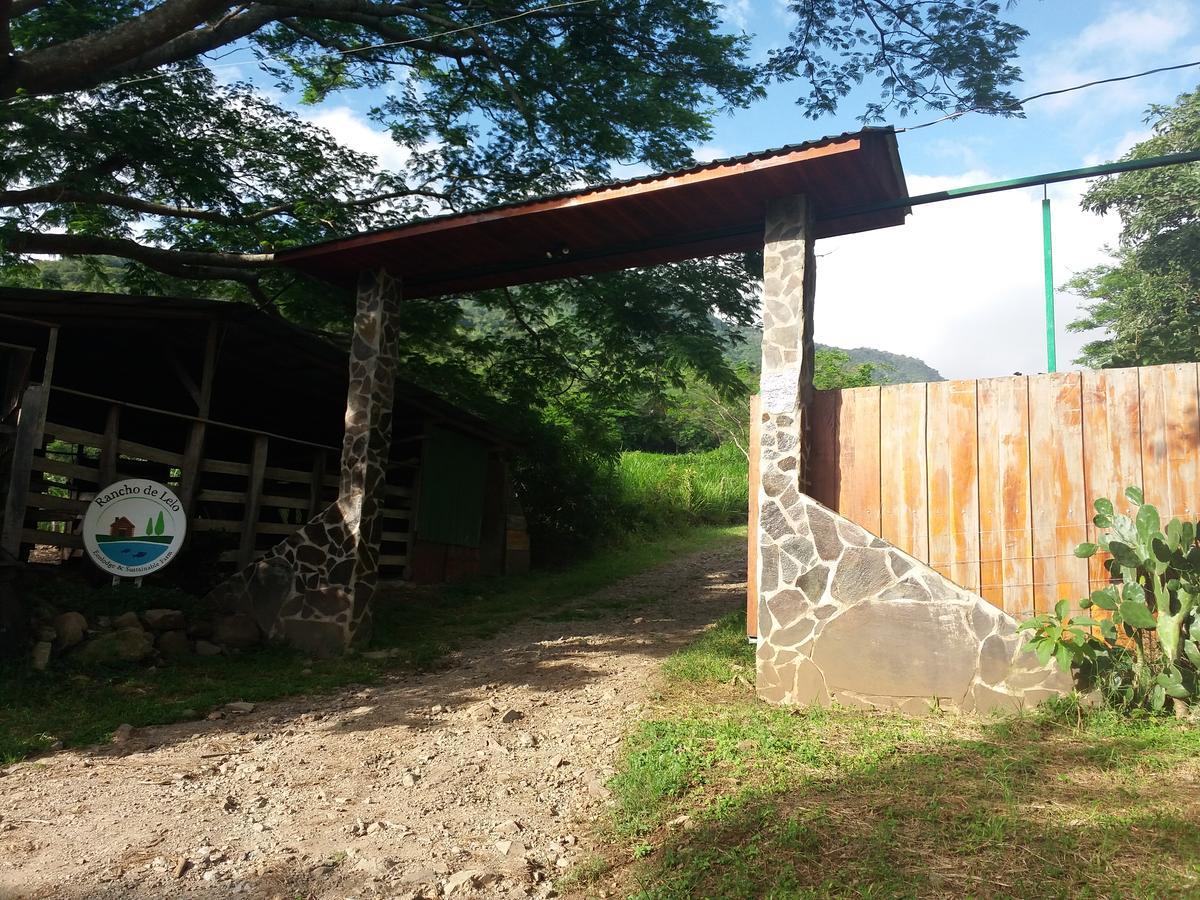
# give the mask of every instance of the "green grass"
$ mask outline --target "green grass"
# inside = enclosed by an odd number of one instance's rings
[[[708,452],[684,454],[661,454],[633,451],[622,453],[616,472],[618,502],[637,526],[655,527],[671,524],[717,524],[743,522],[746,516],[748,489],[746,458],[736,446],[729,444]]]
[[[663,698],[654,718],[640,723],[626,743],[618,773],[610,784],[615,801],[608,875],[592,860],[592,877],[613,894],[648,900],[675,898],[934,897],[1145,897],[1200,895],[1200,731],[1166,718],[1124,719],[1107,712],[1083,713],[1066,701],[1025,716],[984,721],[948,716],[923,719],[839,709],[787,709],[760,704],[746,687],[729,684],[732,667],[749,663],[737,620],[725,619],[664,666]]]
[[[656,539],[644,539],[602,549],[590,558],[564,569],[473,581],[422,594],[419,599],[384,592],[378,599],[372,647],[396,649],[395,658],[375,661],[359,655],[313,662],[281,646],[219,658],[196,658],[164,666],[152,672],[143,667],[83,672],[62,666],[40,673],[12,664],[0,669],[0,761],[9,762],[43,749],[59,739],[69,746],[103,741],[123,722],[138,727],[179,721],[234,700],[259,702],[291,695],[326,692],[352,683],[369,684],[391,671],[427,669],[469,640],[488,638],[525,618],[596,618],[630,601],[599,600],[581,602],[589,593],[675,557],[709,547],[744,540],[744,528],[699,527]],[[107,614],[184,600],[168,589],[146,590],[153,597],[142,604],[139,592],[102,589],[84,598],[82,594],[63,606]]]

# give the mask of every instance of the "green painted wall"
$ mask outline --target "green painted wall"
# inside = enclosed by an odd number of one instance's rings
[[[417,531],[419,540],[478,548],[480,543],[487,465],[487,449],[484,444],[457,431],[434,426],[429,429],[424,445],[417,503]]]

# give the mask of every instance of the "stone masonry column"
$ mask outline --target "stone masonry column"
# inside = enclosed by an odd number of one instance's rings
[[[764,238],[763,330],[760,393],[761,442],[758,491],[760,508],[758,532],[759,568],[758,635],[767,635],[782,622],[795,621],[805,598],[794,587],[811,555],[811,536],[802,521],[807,416],[812,397],[813,357],[813,309],[815,293],[815,262],[812,209],[804,195],[774,200],[767,209]]]
[[[396,321],[401,295],[400,280],[383,270],[360,273],[349,367],[349,380],[338,499],[254,563],[214,589],[210,596],[217,607],[251,616],[268,639],[285,642],[318,656],[331,656],[369,640],[372,624],[372,601],[376,590],[386,488],[386,470],[390,449],[398,331]]]
[[[398,333],[396,321],[401,300],[401,280],[384,270],[360,272],[357,290],[357,306],[349,365],[349,383],[337,505],[354,543],[353,567],[348,579],[352,605],[348,643],[364,643],[370,638],[372,600],[376,589],[386,493],[386,470],[390,452]]]

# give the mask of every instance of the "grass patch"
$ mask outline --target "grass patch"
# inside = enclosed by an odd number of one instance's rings
[[[615,474],[618,503],[632,528],[658,528],[670,525],[719,524],[745,522],[748,494],[748,464],[745,456],[731,443],[710,451],[682,454],[661,454],[637,451],[622,452]]]
[[[754,668],[754,649],[746,637],[745,613],[730,613],[722,618],[688,647],[672,655],[663,665],[662,672],[669,680],[698,684],[728,682],[735,680],[739,674],[752,683]]]
[[[646,900],[703,897],[740,898],[864,897],[1149,897],[1200,896],[1200,731],[1164,718],[1124,719],[1104,711],[1083,714],[1065,702],[1022,716],[987,721],[947,716],[922,719],[838,709],[784,709],[761,704],[747,688],[729,684],[729,661],[741,665],[746,652],[734,643],[741,622],[725,619],[667,664],[661,709],[630,735],[615,779],[611,860],[617,868],[601,880],[611,893]]]
[[[329,660],[309,660],[285,647],[274,647],[225,657],[188,659],[150,671],[143,667],[81,672],[63,664],[41,673],[10,663],[0,668],[0,762],[10,762],[44,749],[59,739],[69,746],[103,741],[123,722],[139,727],[182,721],[233,700],[260,702],[292,695],[328,692],[349,684],[370,684],[393,670],[425,670],[468,641],[489,638],[527,617],[595,618],[641,600],[580,602],[587,594],[683,554],[744,540],[744,528],[705,527],[610,547],[566,569],[480,580],[445,587],[417,598],[384,591],[377,600],[373,648],[394,648],[396,657],[377,661],[358,655]],[[88,610],[116,612],[115,599],[104,592]],[[157,604],[167,598],[157,595],[153,602],[124,604],[123,609]]]

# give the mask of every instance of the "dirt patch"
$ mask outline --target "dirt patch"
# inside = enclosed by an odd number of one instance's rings
[[[557,877],[594,853],[588,826],[608,803],[606,784],[619,743],[640,713],[661,660],[714,620],[744,602],[745,552],[734,546],[686,556],[579,601],[554,621],[530,621],[462,651],[440,672],[397,678],[371,688],[258,705],[248,712],[230,710],[223,719],[134,731],[121,744],[48,756],[9,767],[0,779],[0,896],[29,898],[314,897],[546,896]]]

